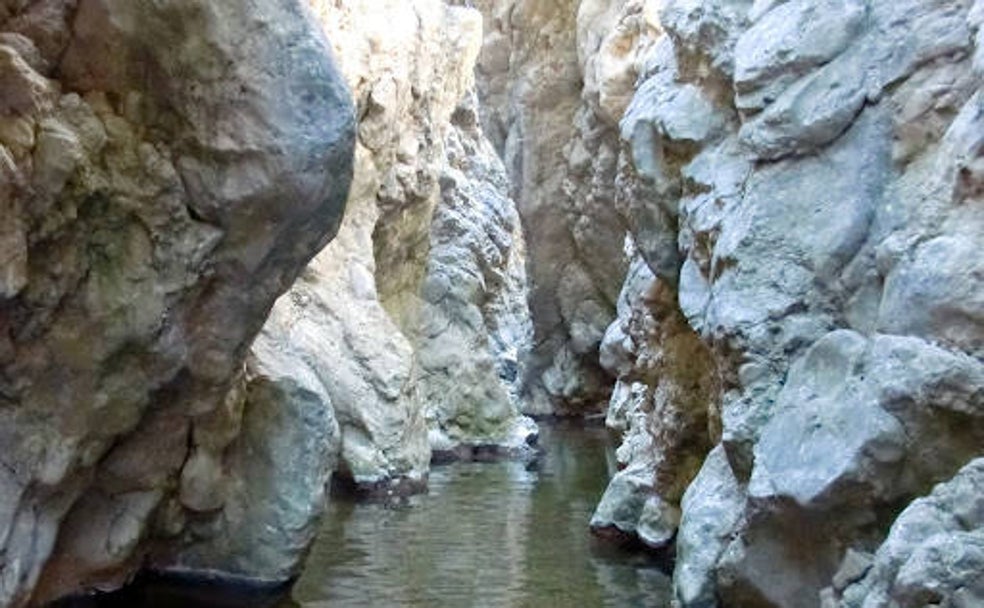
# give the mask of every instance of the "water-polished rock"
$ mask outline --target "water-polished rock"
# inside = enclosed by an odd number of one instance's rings
[[[0,214],[0,450],[3,454],[0,478],[0,606],[20,606],[79,590],[119,585],[153,547],[179,547],[184,520],[219,503],[200,489],[216,477],[217,455],[238,436],[240,410],[224,400],[239,375],[248,347],[274,301],[337,229],[351,178],[354,119],[349,93],[335,69],[328,46],[301,1],[273,0],[252,3],[56,1],[34,3],[4,2],[0,12]]]

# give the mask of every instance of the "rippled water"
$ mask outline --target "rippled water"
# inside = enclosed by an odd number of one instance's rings
[[[644,555],[621,552],[589,536],[587,522],[609,478],[612,455],[606,433],[601,429],[545,427],[540,442],[546,452],[538,466],[530,470],[517,462],[456,464],[434,468],[430,477],[430,492],[398,507],[334,501],[291,600],[279,607],[325,608],[339,606],[504,607],[663,607],[669,605],[669,579]]]

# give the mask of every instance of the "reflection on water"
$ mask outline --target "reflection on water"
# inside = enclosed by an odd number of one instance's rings
[[[541,444],[546,452],[536,469],[527,470],[523,464],[513,462],[452,465],[434,468],[430,476],[430,494],[411,498],[399,507],[334,501],[293,595],[281,607],[326,608],[340,606],[498,607],[664,607],[669,605],[669,580],[646,556],[620,553],[590,537],[587,526],[592,510],[607,484],[611,455],[605,430],[542,426]]]

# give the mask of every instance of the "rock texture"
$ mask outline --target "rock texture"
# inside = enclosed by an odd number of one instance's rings
[[[591,527],[598,532],[614,529],[624,534],[635,535],[646,545],[655,549],[671,548],[680,516],[680,500],[714,442],[720,438],[720,421],[716,408],[710,407],[719,392],[717,371],[710,351],[688,324],[676,305],[677,292],[654,275],[641,256],[636,255],[619,303],[619,318],[608,330],[602,345],[602,364],[618,377],[605,425],[622,434],[623,440],[617,454],[620,469],[612,479],[592,518]]]
[[[643,46],[634,43],[649,30],[642,1],[590,1],[480,0],[474,3],[485,15],[485,41],[478,67],[479,94],[483,104],[483,126],[504,159],[527,236],[534,340],[525,408],[533,414],[594,412],[608,399],[612,380],[598,364],[598,351],[604,332],[615,316],[615,306],[628,264],[622,250],[625,227],[620,216],[611,212],[616,196],[616,175],[620,146],[617,125],[633,91]]]
[[[431,0],[413,2],[314,4],[335,44],[343,69],[356,97],[360,115],[355,184],[339,236],[315,261],[292,292],[274,310],[295,333],[299,317],[309,321],[305,339],[290,341],[296,357],[314,367],[332,403],[343,432],[340,474],[364,489],[383,488],[392,482],[422,486],[433,451],[463,455],[476,446],[521,447],[536,428],[518,413],[518,390],[530,337],[522,236],[501,164],[478,127],[472,98],[473,70],[481,41],[481,19],[476,11]],[[273,324],[264,333],[275,337],[281,330]]]
[[[440,176],[441,197],[430,228],[430,254],[421,293],[420,323],[416,338],[420,374],[418,388],[429,423],[431,445],[436,455],[470,456],[477,450],[491,450],[509,455],[522,456],[537,433],[535,424],[527,417],[518,415],[525,401],[523,390],[533,333],[529,310],[524,233],[514,203],[508,196],[508,181],[501,163],[479,126],[476,101],[473,95],[461,103],[452,116],[452,128],[445,142],[448,161]]]
[[[981,31],[984,8],[980,2],[785,1],[717,0],[706,2],[672,0],[647,6],[654,21],[636,92],[619,125],[624,145],[616,200],[647,269],[633,268],[617,321],[607,332],[601,359],[619,378],[608,420],[629,434],[620,454],[625,464],[595,516],[595,526],[613,525],[665,546],[678,517],[676,595],[681,606],[814,606],[837,601],[844,588],[863,577],[872,553],[881,565],[909,515],[898,515],[904,506],[981,454],[984,437],[984,274],[975,248],[984,232]],[[924,545],[904,577],[878,564],[863,587],[871,598],[855,605],[973,604],[975,590],[960,588],[961,567],[974,568],[977,543],[970,528]],[[700,368],[696,390],[666,391]],[[666,332],[678,332],[688,349],[674,349]],[[707,452],[699,474],[693,462]],[[949,565],[928,566],[932,555]]]
[[[608,400],[608,425],[625,435],[617,472],[591,523],[596,530],[617,530],[677,556],[674,594],[679,605],[760,607],[971,605],[981,602],[980,459],[984,438],[984,113],[984,3],[979,0],[479,0],[472,2],[335,0],[309,2],[341,59],[340,77],[306,7],[296,0],[257,0],[244,6],[183,0],[0,0],[0,596],[0,605],[23,606],[76,590],[118,585],[138,566],[272,582],[289,579],[311,538],[333,473],[371,491],[422,486],[431,457],[522,450],[536,430],[520,413],[585,413]],[[319,250],[290,292],[272,305]]]
[[[964,467],[950,480],[935,487],[929,495],[915,500],[902,512],[892,526],[886,539],[874,556],[849,552],[833,580],[834,586],[823,591],[824,605],[851,607],[901,607],[934,605],[972,606],[984,603],[984,584],[980,575],[984,567],[984,459],[979,458]]]
[[[432,454],[468,457],[475,451],[524,452],[537,430],[518,410],[531,339],[522,232],[501,163],[478,126],[472,72],[482,39],[479,13],[435,1],[269,3],[240,11],[180,3],[163,7],[95,1],[4,5],[5,105],[3,206],[13,214],[3,239],[4,416],[9,416],[2,539],[6,545],[1,604],[22,605],[39,579],[37,603],[68,592],[116,586],[140,565],[188,577],[210,573],[251,583],[277,583],[292,577],[316,529],[331,475],[382,494],[423,488]],[[311,25],[314,15],[333,46],[356,107],[331,66],[326,41]],[[271,303],[319,248],[321,252],[271,311]],[[352,128],[356,131],[354,177],[343,222],[339,219],[352,170]],[[271,31],[246,45],[237,43],[252,27]],[[119,63],[98,61],[104,53],[120,57]]]
[[[438,176],[445,162],[443,143],[453,110],[470,85],[478,32],[476,14],[463,9],[450,9],[435,1],[374,3],[353,1],[338,4],[312,3],[337,50],[342,70],[354,93],[359,118],[355,176],[347,213],[336,240],[316,258],[290,293],[279,301],[263,335],[283,346],[298,369],[311,369],[335,413],[342,431],[340,473],[366,489],[400,479],[422,487],[430,458],[425,415],[417,387],[419,377],[412,334],[416,319],[417,293],[428,254],[428,225],[439,198]]]
[[[336,238],[310,263],[287,294],[276,303],[246,362],[241,436],[232,444],[193,437],[194,450],[182,478],[182,502],[194,511],[177,537],[152,555],[152,567],[172,573],[215,572],[254,583],[281,583],[293,577],[316,531],[330,481],[381,500],[424,489],[432,455],[469,457],[476,448],[522,452],[537,427],[518,413],[519,360],[528,349],[530,331],[523,260],[523,238],[500,163],[479,129],[469,94],[480,35],[478,13],[432,0],[381,3],[310,3],[334,47],[355,99],[358,119],[354,175],[346,212]]]
[[[326,43],[302,4],[288,0],[229,3],[92,0],[21,2],[0,2],[0,305],[0,606],[19,606],[44,600],[72,590],[117,584],[141,559],[160,522],[179,530],[184,513],[215,508],[218,497],[201,493],[196,482],[215,474],[219,465],[200,449],[207,444],[217,453],[238,434],[237,405],[224,399],[237,379],[248,348],[273,303],[337,229],[352,173],[353,108]],[[263,412],[252,412],[243,419],[244,443],[252,442]],[[280,443],[264,447],[281,458]]]

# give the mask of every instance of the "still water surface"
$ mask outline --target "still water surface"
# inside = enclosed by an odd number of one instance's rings
[[[506,608],[599,607],[624,608],[669,606],[669,580],[646,555],[620,551],[591,537],[586,524],[606,485],[613,457],[605,430],[541,425],[541,445],[546,453],[533,469],[517,462],[464,463],[435,467],[430,474],[430,492],[396,507],[334,500],[293,596],[277,608],[388,607],[473,607]]]
[[[517,462],[464,463],[435,467],[430,474],[430,494],[413,497],[396,507],[334,499],[302,575],[288,598],[257,592],[143,581],[115,594],[75,599],[59,605],[70,608],[242,608],[246,606],[287,608],[410,607],[433,608],[663,608],[669,605],[670,581],[646,555],[622,551],[592,537],[588,531],[589,518],[606,485],[613,466],[613,453],[604,429],[541,425],[542,457],[534,468]]]

